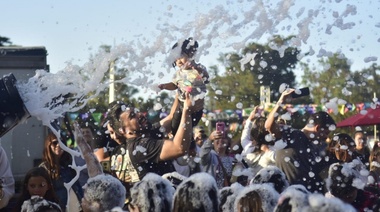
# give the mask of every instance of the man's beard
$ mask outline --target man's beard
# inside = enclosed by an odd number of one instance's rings
[[[144,135],[145,135],[145,137],[149,136],[150,134],[150,132],[152,128],[152,124],[148,121],[146,125],[145,126],[140,128],[137,132],[137,134]]]

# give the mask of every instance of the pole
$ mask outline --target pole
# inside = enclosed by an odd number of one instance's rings
[[[374,128],[374,141],[378,140],[377,139],[377,126],[375,123]],[[374,91],[374,99],[376,99],[376,94]],[[376,106],[377,108],[377,105]]]
[[[109,71],[110,84],[109,87],[109,103],[113,102],[115,99],[115,90],[114,79],[115,81],[114,72],[114,65],[115,61],[111,61]]]

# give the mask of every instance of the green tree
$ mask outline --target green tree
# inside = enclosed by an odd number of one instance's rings
[[[310,68],[307,64],[303,63],[300,65],[303,67],[304,73],[302,77],[302,83],[310,88],[314,103],[319,104],[324,104],[330,100],[336,98],[344,100],[348,103],[354,104],[364,102],[371,102],[373,97],[373,93],[380,88],[379,84],[380,80],[377,73],[380,67],[375,64],[368,68],[366,68],[360,71],[356,71],[352,72],[347,58],[340,54],[335,54],[330,57],[319,60],[318,66],[323,68],[317,71],[316,68]],[[335,121],[338,122],[357,113],[357,111],[346,111],[343,113],[331,114]]]
[[[358,81],[357,84],[361,86],[361,91],[362,91],[359,95],[363,98],[362,101],[367,101],[367,102],[371,101],[374,95],[373,94],[380,91],[380,76],[379,78],[380,71],[380,66],[375,63],[368,68],[366,68],[361,71],[362,81]]]
[[[347,58],[343,56],[338,54],[334,54],[334,55],[325,59],[321,59],[317,62],[319,62],[318,67],[323,68],[319,70],[315,68],[310,68],[306,63],[301,63],[304,74],[302,77],[302,84],[307,86],[310,88],[312,96],[314,103],[319,104],[323,104],[327,102],[331,99],[335,97],[343,97],[344,89],[346,88],[348,80],[351,78],[350,66]]]
[[[8,46],[12,45],[12,43],[8,37],[6,37],[0,36],[0,46]]]
[[[241,103],[243,107],[248,107],[260,104],[260,86],[269,86],[272,92],[271,96],[277,98],[279,86],[283,83],[287,83],[291,87],[295,87],[295,76],[293,70],[298,61],[297,56],[300,51],[292,47],[287,47],[287,43],[292,37],[283,38],[279,36],[275,36],[265,45],[253,43],[244,48],[241,54],[235,53],[229,53],[221,55],[218,60],[225,66],[225,73],[223,76],[219,75],[219,70],[214,70],[215,77],[210,84],[208,89],[210,98],[208,102],[208,107],[212,109],[221,109],[219,108],[231,109],[236,108],[237,103]]]

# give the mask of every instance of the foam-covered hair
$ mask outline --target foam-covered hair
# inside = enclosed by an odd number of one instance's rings
[[[307,206],[308,206],[308,197],[311,193],[306,189],[306,187],[300,184],[294,184],[296,185],[291,185],[284,190],[280,195],[277,205],[275,209],[276,212],[296,212],[301,211],[301,209]]]
[[[210,174],[206,173],[195,173],[183,181],[177,188],[174,196],[173,205],[173,212],[186,211],[197,211],[214,212],[218,211],[219,200],[218,195],[218,190],[216,182],[214,178]]]
[[[341,200],[338,198],[328,198],[318,193],[313,193],[315,194],[310,194],[308,197],[308,202],[309,204],[302,209],[301,212],[319,212],[323,211],[336,212],[343,212],[341,211],[348,212],[353,212],[357,211],[352,205],[345,203]]]
[[[276,205],[279,198],[279,193],[269,184],[265,183],[260,185],[256,184],[250,185],[249,186],[244,188],[238,195],[235,200],[234,206],[235,210],[237,210],[239,205],[240,200],[251,192],[253,191],[257,192],[261,199],[262,207],[263,211],[273,211]]]
[[[178,188],[176,187],[188,177],[182,175],[177,172],[170,172],[172,173],[167,173],[161,176],[163,177],[163,178],[168,180],[172,185],[174,188]]]
[[[170,211],[171,209],[172,201],[174,193],[174,189],[169,181],[158,175],[153,173],[148,173],[141,181],[137,183],[132,187],[130,191],[131,195],[131,200],[130,204],[135,207],[139,207],[138,208],[140,212],[153,212]]]
[[[284,191],[289,185],[289,184],[283,171],[277,167],[272,165],[269,165],[269,166],[262,168],[251,181],[250,184],[260,184],[267,183],[272,184],[272,185],[278,193],[280,193]]]
[[[232,186],[226,187],[225,187],[219,190],[220,207],[221,211],[225,212],[229,212],[234,210],[234,202],[236,198],[239,193],[244,187],[239,183],[236,182],[231,185]]]
[[[184,56],[189,58],[194,59],[194,57],[197,51],[198,47],[198,42],[191,37],[188,37],[190,38],[180,40],[173,45],[165,61],[172,65],[173,67],[177,66],[175,65],[175,61],[179,58],[184,57]]]
[[[22,212],[30,212],[49,211],[53,211],[60,212],[62,211],[59,205],[56,203],[46,200],[43,198],[39,196],[32,196],[31,198],[23,202],[21,209]]]
[[[191,37],[188,38],[181,42],[177,42],[177,43],[173,45],[172,49],[174,49],[178,48],[179,45],[180,47],[180,52],[182,56],[186,56],[190,58],[192,58],[195,54],[197,50],[198,46],[198,42]]]
[[[118,179],[110,175],[106,174],[101,174],[94,177],[89,178],[85,186],[84,198],[89,202],[90,208],[92,208],[96,211],[105,211],[110,210],[116,207],[123,207],[125,202],[126,194],[126,189]]]
[[[326,185],[329,191],[335,196],[339,196],[353,189],[363,189],[367,182],[368,172],[365,167],[360,160],[355,159],[351,162],[347,163],[335,163],[329,166],[329,175],[326,181]]]

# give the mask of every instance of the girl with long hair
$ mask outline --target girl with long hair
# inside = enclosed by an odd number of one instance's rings
[[[39,196],[50,202],[59,203],[59,201],[55,193],[51,179],[46,169],[42,167],[34,167],[27,172],[24,179],[22,186],[22,190],[20,196],[14,209],[12,210],[15,212],[21,211],[21,207],[24,201],[31,199],[32,196]]]
[[[60,205],[64,212],[70,195],[68,193],[66,188],[63,184],[69,182],[76,176],[76,172],[68,166],[72,164],[72,158],[70,154],[66,152],[61,148],[57,138],[53,133],[49,133],[45,140],[44,148],[43,153],[43,158],[42,162],[40,166],[45,168],[48,172],[53,184],[53,187],[59,199]],[[80,202],[83,196],[83,191],[78,180],[71,186],[70,193],[74,192],[76,197],[69,200],[76,200],[76,204],[73,202],[70,203],[80,206]]]

